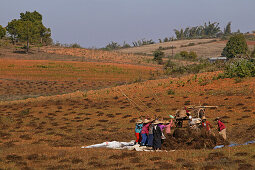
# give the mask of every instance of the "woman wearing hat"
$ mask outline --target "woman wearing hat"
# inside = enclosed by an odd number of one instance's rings
[[[142,139],[141,137],[141,133],[143,125],[143,121],[140,119],[139,118],[136,122],[135,133],[136,139],[135,144],[140,143]]]
[[[202,127],[206,129],[206,131],[210,132],[210,131],[212,127],[210,123],[208,122],[210,121],[207,121],[205,116],[202,117],[202,123],[201,121]]]
[[[161,124],[161,122],[157,120],[152,124],[154,124],[153,133],[153,137],[154,135],[153,140],[153,148],[154,150],[158,150],[162,148],[161,147],[162,141],[161,142],[162,136],[162,132],[160,126],[158,126],[160,122]]]
[[[149,131],[149,127],[151,123],[150,122],[148,119],[145,119],[143,122],[143,127],[141,131],[142,141],[141,142],[141,146],[143,146],[147,145],[148,139],[147,141]]]

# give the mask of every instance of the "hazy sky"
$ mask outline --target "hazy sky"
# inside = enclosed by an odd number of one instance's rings
[[[238,28],[243,32],[255,30],[255,0],[1,0],[0,9],[0,25],[6,26],[10,20],[19,18],[19,13],[27,11],[37,11],[43,15],[43,22],[46,27],[50,27],[52,31],[52,38],[56,41],[63,43],[78,43],[84,47],[102,47],[112,40],[122,44],[124,40],[129,43],[143,38],[157,40],[160,38],[169,37],[174,35],[173,31],[174,27],[178,29],[190,26],[202,25],[205,21],[219,22],[222,29],[230,20],[232,23],[232,31],[236,31]]]

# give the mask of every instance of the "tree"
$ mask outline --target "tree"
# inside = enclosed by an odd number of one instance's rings
[[[117,42],[113,42],[112,40],[112,42],[108,44],[105,48],[107,50],[115,50],[121,48],[121,47]]]
[[[18,25],[18,37],[21,41],[22,40],[26,41],[27,45],[26,44],[26,49],[27,53],[29,51],[29,47],[31,42],[38,43],[40,40],[40,23],[36,22],[29,21],[25,21],[19,20]]]
[[[226,27],[225,29],[224,27],[224,35],[230,35],[231,33],[231,22],[228,22],[227,26]]]
[[[16,40],[17,42],[18,32],[18,20],[15,19],[10,22],[8,22],[8,24],[6,28],[6,31],[7,29],[9,35],[10,35],[12,43],[15,44]]]
[[[154,59],[153,60],[158,62],[158,64],[163,64],[163,59],[162,59],[164,55],[164,54],[165,53],[160,50],[156,50],[155,52],[154,50],[153,56],[154,54]]]
[[[224,56],[228,58],[233,58],[237,56],[235,55],[242,54],[247,54],[248,50],[248,48],[245,38],[243,34],[237,34],[235,35],[230,38],[222,52],[222,56]]]
[[[27,45],[26,46],[26,51],[28,52],[30,44],[31,43],[47,43],[52,42],[52,39],[50,38],[51,34],[51,32],[50,28],[47,28],[43,25],[42,20],[42,15],[36,11],[32,12],[25,11],[27,12],[25,13],[20,13],[20,19],[17,20],[15,19],[8,23],[7,27],[6,27],[9,34],[10,34],[13,44],[18,40],[22,41],[26,41]]]
[[[6,32],[5,28],[3,28],[0,24],[0,38],[1,40],[4,36],[5,38]]]

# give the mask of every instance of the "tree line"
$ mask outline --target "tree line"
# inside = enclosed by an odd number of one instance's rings
[[[11,20],[5,28],[1,26],[0,27],[0,38],[2,38],[7,36],[11,41],[14,45],[18,42],[24,42],[26,43],[25,48],[27,53],[29,50],[30,44],[45,45],[51,44],[52,43],[51,34],[51,29],[44,26],[42,22],[42,15],[36,11],[32,12],[27,11],[24,13],[20,13],[20,18]]]
[[[175,37],[166,37],[162,39],[160,37],[158,40],[159,43],[168,42],[178,40],[191,39],[210,38],[225,38],[227,39],[232,35],[236,33],[240,33],[240,30],[234,33],[231,30],[231,22],[228,22],[226,26],[222,31],[218,24],[220,23],[214,22],[211,23],[210,20],[208,23],[204,23],[204,25],[196,26],[192,27],[188,27],[184,29],[182,27],[180,30],[174,29]],[[121,45],[116,42],[113,41],[105,46],[103,49],[108,50],[114,50],[123,48],[136,47],[142,46],[144,45],[155,44],[156,42],[151,39],[150,40],[142,39],[141,40],[135,41],[134,41],[130,44],[129,44],[125,42]]]
[[[203,24],[205,25],[196,26],[192,27],[188,27],[184,29],[182,27],[180,30],[174,29],[175,35],[177,40],[187,39],[202,38],[222,38],[223,36],[227,36],[231,35],[231,22],[228,22],[228,23],[222,32],[221,28],[219,27],[219,23],[215,22],[211,23],[212,22],[208,22],[208,24],[206,23]]]

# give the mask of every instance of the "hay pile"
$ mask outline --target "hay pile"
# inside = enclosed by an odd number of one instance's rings
[[[218,145],[225,145],[229,144],[227,140],[226,142],[222,137],[217,134],[216,135],[210,134],[204,130],[195,131],[190,129],[176,129],[173,134],[174,135],[167,135],[162,145],[162,149],[164,150],[168,150],[187,149],[201,149],[206,148],[211,149]]]

